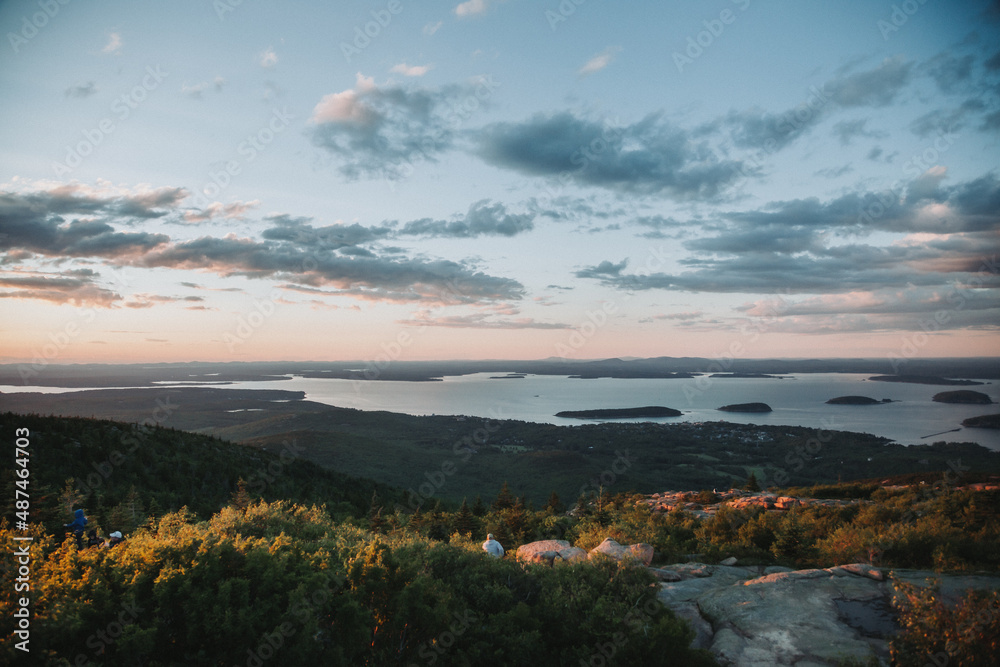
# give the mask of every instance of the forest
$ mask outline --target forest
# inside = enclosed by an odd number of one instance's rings
[[[49,665],[262,665],[275,658],[289,664],[398,665],[524,664],[541,660],[555,664],[716,664],[711,653],[690,648],[693,630],[656,599],[657,581],[652,570],[602,560],[551,567],[521,564],[513,557],[518,545],[540,539],[563,539],[588,550],[608,536],[624,544],[646,542],[655,548],[654,565],[697,560],[710,563],[734,556],[742,562],[806,568],[865,561],[886,568],[920,568],[946,572],[1000,571],[1000,492],[968,488],[990,476],[972,471],[941,471],[884,479],[780,489],[783,495],[856,500],[838,507],[800,506],[784,513],[724,508],[705,520],[683,509],[657,513],[634,491],[598,486],[566,500],[553,491],[543,503],[515,493],[502,479],[488,492],[455,503],[437,498],[409,508],[405,491],[326,470],[304,459],[223,442],[210,436],[101,420],[2,415],[3,433],[26,427],[31,432],[30,530],[17,530],[12,524],[17,476],[5,468],[3,483],[7,499],[0,535],[8,554],[23,545],[14,538],[31,535],[30,607],[32,656]],[[1000,594],[970,594],[956,607],[948,607],[926,592],[913,590],[897,609],[903,630],[892,644],[896,665],[920,664],[947,646],[955,664],[993,664],[1000,653]],[[82,507],[101,536],[120,529],[127,537],[119,547],[79,549],[61,528]],[[5,609],[15,609],[14,567],[3,567],[0,599]],[[479,545],[489,531],[508,549],[504,559],[486,557]],[[4,641],[2,662],[20,658],[13,641]],[[12,638],[16,619],[4,614],[3,637]],[[716,491],[701,489],[699,500],[711,503]],[[133,439],[140,442],[131,452],[121,446]],[[752,474],[742,484],[758,483]]]

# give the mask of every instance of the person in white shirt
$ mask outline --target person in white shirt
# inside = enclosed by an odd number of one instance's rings
[[[487,535],[487,540],[481,545],[484,551],[494,557],[501,558],[504,556],[504,549],[500,543],[494,539],[493,533]]]

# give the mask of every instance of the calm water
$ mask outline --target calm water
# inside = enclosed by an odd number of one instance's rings
[[[998,406],[940,404],[931,401],[933,394],[963,387],[869,382],[865,374],[798,374],[779,379],[730,378],[656,379],[573,379],[563,376],[529,375],[522,379],[490,379],[493,374],[482,373],[429,382],[359,381],[294,377],[286,381],[234,383],[223,387],[251,389],[278,389],[304,391],[309,400],[342,407],[399,412],[415,415],[458,414],[568,425],[588,422],[554,417],[557,411],[661,405],[683,411],[683,416],[650,420],[665,423],[722,420],[743,423],[801,426],[872,433],[905,444],[924,444],[938,441],[975,442],[1000,451],[1000,430],[960,428],[964,418],[998,412]],[[898,402],[882,405],[860,406],[826,405],[828,399],[846,395],[862,395],[880,400],[886,397]],[[716,410],[722,405],[763,401],[774,409],[770,414],[727,413]],[[986,384],[967,388],[988,394],[994,402],[1000,401],[1000,384]],[[67,391],[62,389],[0,386],[0,391]],[[960,431],[921,438],[959,427]]]

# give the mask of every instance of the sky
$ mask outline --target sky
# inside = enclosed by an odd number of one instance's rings
[[[12,1],[0,3],[0,360],[38,363],[402,359],[501,359],[643,357],[931,357],[1000,355],[1000,160],[1000,3],[929,0],[840,2],[524,0],[326,2],[243,0],[152,2]]]

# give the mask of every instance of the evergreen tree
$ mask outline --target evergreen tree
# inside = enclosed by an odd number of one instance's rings
[[[463,535],[470,535],[474,533],[476,525],[475,519],[472,512],[469,507],[465,498],[464,499],[455,519],[455,530]]]
[[[250,504],[250,499],[249,494],[246,488],[246,482],[241,476],[237,483],[237,490],[232,494],[231,503],[234,507],[240,511],[245,513]]]
[[[82,504],[84,499],[83,495],[76,487],[75,479],[71,477],[66,480],[63,490],[59,495],[59,503],[62,509],[62,512],[67,518],[65,522],[72,520],[75,507]]]
[[[409,519],[407,523],[407,528],[419,534],[424,524],[424,517],[419,506],[418,506]]]
[[[508,534],[510,538],[519,542],[523,540],[527,523],[527,515],[524,507],[519,501],[511,508],[503,512],[504,522],[508,529]]]
[[[473,515],[477,517],[481,517],[485,515],[487,510],[482,500],[481,495],[477,495],[476,499],[472,508]]]
[[[566,511],[564,506],[555,490],[554,489],[551,493],[549,498],[545,507],[546,510],[554,514],[562,514]]]
[[[132,485],[124,503],[126,516],[126,531],[131,532],[145,520],[144,507],[141,499],[134,485]]]
[[[505,481],[493,505],[493,510],[502,510],[512,508],[515,504],[515,498],[508,486],[507,480]]]
[[[762,490],[757,480],[755,473],[751,471],[744,485],[744,490],[752,492],[758,492]]]

